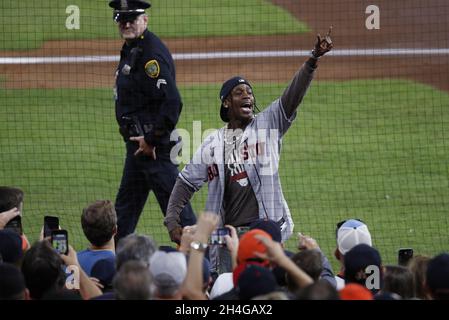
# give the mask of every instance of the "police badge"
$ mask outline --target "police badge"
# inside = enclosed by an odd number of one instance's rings
[[[160,68],[158,62],[155,60],[151,60],[146,63],[144,68],[147,75],[152,78],[156,78],[158,77],[160,72]]]

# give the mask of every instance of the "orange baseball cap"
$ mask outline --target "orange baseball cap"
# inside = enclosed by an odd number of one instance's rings
[[[255,256],[254,252],[266,253],[266,247],[259,239],[255,238],[255,235],[260,235],[272,239],[271,235],[264,231],[259,229],[253,229],[244,234],[240,239],[238,250],[237,259],[238,264],[244,263],[255,259],[259,261],[262,260],[256,256]]]
[[[365,287],[359,284],[355,283],[349,283],[339,292],[340,298],[343,300],[373,300],[373,296],[371,292]]]

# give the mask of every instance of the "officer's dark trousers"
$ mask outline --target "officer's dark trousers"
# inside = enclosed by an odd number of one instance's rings
[[[118,221],[118,232],[115,238],[116,242],[123,237],[134,232],[150,191],[153,191],[164,215],[165,216],[169,199],[178,174],[178,168],[168,159],[159,157],[155,160],[143,155],[134,156],[134,153],[137,149],[137,144],[129,141],[126,145],[127,152],[123,174],[119,190],[116,198],[115,205]],[[189,203],[183,210],[180,217],[182,226],[191,225],[196,224],[196,217]],[[154,230],[161,230],[161,226],[156,226]]]

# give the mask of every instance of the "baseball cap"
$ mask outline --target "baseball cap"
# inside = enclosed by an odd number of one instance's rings
[[[211,300],[233,289],[234,288],[233,277],[233,273],[231,272],[227,272],[219,275],[215,281],[210,291],[209,298]]]
[[[359,244],[350,249],[346,254],[344,258],[345,272],[345,279],[346,283],[357,282],[357,275],[359,271],[364,270],[370,265],[374,266],[381,267],[381,257],[378,251],[374,248],[366,244]]]
[[[116,272],[115,267],[115,256],[110,256],[110,257],[103,259],[98,260],[92,267],[90,276],[98,279],[104,288],[108,289],[112,286],[112,282]]]
[[[22,239],[20,235],[13,231],[8,229],[0,230],[0,254],[2,261],[14,264],[18,262],[22,258],[23,254],[22,247]]]
[[[266,265],[262,262],[258,261],[249,261],[247,262],[239,263],[234,269],[232,272],[232,281],[233,287],[237,287],[237,283],[240,276],[243,271],[250,265],[257,265],[262,266],[262,267]]]
[[[281,231],[280,227],[275,221],[271,220],[258,219],[253,222],[249,225],[250,230],[255,229],[259,229],[264,231],[271,235],[273,241],[280,242],[278,243],[282,242],[282,238]]]
[[[344,255],[351,249],[355,246],[362,243],[367,245],[372,246],[372,242],[370,233],[366,224],[359,220],[351,219],[346,221],[338,228],[337,233],[337,243],[339,252]]]
[[[166,252],[158,250],[152,256],[150,260],[150,264],[149,268],[151,273],[153,277],[154,282],[157,287],[162,288],[176,289],[180,287],[184,280],[186,276],[187,272],[187,266],[186,257],[183,253],[179,252]]]
[[[220,115],[221,119],[225,122],[229,122],[230,120],[228,116],[228,108],[225,108],[223,104],[224,101],[230,93],[234,87],[241,84],[245,84],[252,88],[250,84],[247,80],[240,76],[236,76],[224,82],[220,91],[220,102],[221,100]]]
[[[356,283],[350,283],[345,286],[339,293],[341,300],[373,300],[373,296],[372,294],[368,289],[361,285]]]
[[[109,6],[114,9],[113,17],[115,21],[129,20],[133,20],[139,15],[145,12],[145,9],[151,7],[151,4],[144,0],[114,0],[109,2]]]
[[[277,283],[275,277],[272,272],[268,269],[259,265],[249,264],[241,273],[238,279],[237,284],[237,290],[240,300],[246,300],[251,299],[257,296],[267,294],[271,292],[276,291],[277,287]]]
[[[245,233],[240,239],[237,256],[237,261],[239,264],[253,260],[260,261],[261,259],[255,256],[254,252],[266,253],[266,247],[259,239],[255,238],[256,235],[260,235],[272,239],[271,235],[264,231],[259,229],[254,229]]]

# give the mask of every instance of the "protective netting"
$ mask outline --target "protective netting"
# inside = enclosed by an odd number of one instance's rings
[[[442,0],[423,1],[299,0],[153,0],[149,15],[149,29],[162,38],[172,53],[177,67],[177,83],[183,99],[183,110],[177,127],[189,133],[184,139],[183,159],[189,159],[198,146],[206,129],[221,128],[218,93],[224,80],[238,74],[252,82],[258,107],[263,109],[281,94],[295,72],[307,58],[314,44],[317,33],[325,34],[331,24],[334,50],[320,60],[316,76],[301,106],[297,118],[284,138],[279,170],[284,194],[295,223],[295,233],[286,244],[287,248],[296,249],[296,231],[310,235],[316,239],[325,253],[330,257],[335,247],[335,225],[339,220],[358,217],[367,223],[376,246],[386,262],[396,262],[396,251],[401,247],[413,247],[416,253],[433,255],[449,248],[449,23],[449,2]],[[115,199],[122,174],[125,150],[115,119],[112,86],[122,44],[107,1],[75,0],[0,0],[0,185],[21,187],[25,193],[23,216],[24,231],[32,241],[37,239],[45,215],[58,215],[63,228],[68,230],[70,242],[79,250],[87,245],[80,224],[81,210],[96,199]],[[140,219],[137,231],[153,236],[160,245],[170,243],[158,203],[151,193]],[[203,210],[207,192],[206,186],[193,197],[192,204],[197,215]]]

